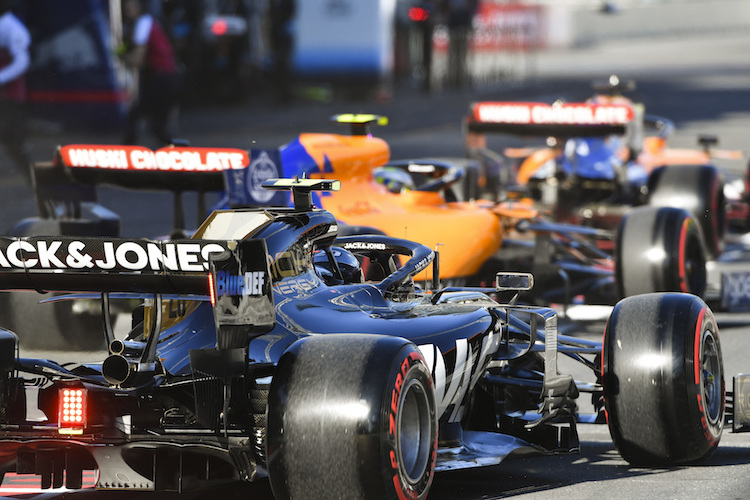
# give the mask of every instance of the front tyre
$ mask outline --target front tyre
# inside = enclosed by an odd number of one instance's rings
[[[268,473],[275,498],[408,498],[421,499],[426,497],[433,478],[437,451],[437,420],[435,394],[430,373],[418,348],[405,339],[375,335],[350,335],[328,334],[307,337],[295,342],[280,359],[269,393],[267,440]]]
[[[618,230],[615,249],[615,274],[619,297],[655,292],[685,292],[700,296],[705,293],[706,283],[706,257],[701,228],[690,213],[681,208],[644,206],[630,209],[621,220]]]
[[[718,446],[724,422],[725,385],[718,330],[712,312],[700,298],[685,294],[663,293],[641,295],[624,299],[616,305],[608,321],[604,337],[602,363],[602,375],[606,414],[611,436],[618,451],[630,464],[662,466],[695,462],[705,458]]]

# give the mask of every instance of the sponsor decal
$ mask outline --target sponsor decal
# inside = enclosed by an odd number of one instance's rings
[[[0,243],[0,268],[30,270],[82,270],[123,272],[134,271],[148,271],[203,272],[208,270],[208,259],[210,254],[225,252],[226,245],[215,242],[161,242],[145,240],[103,240],[98,238],[86,239],[74,239],[66,238],[54,239],[29,238],[23,239],[1,238]]]
[[[235,207],[256,205],[269,206],[288,206],[290,198],[289,194],[263,188],[263,183],[269,179],[280,178],[284,175],[280,152],[276,150],[250,150],[249,164],[247,168],[230,170],[225,171],[225,182],[230,205]]]
[[[746,271],[738,271],[734,272],[725,272],[722,276],[722,308],[733,310],[742,309],[750,309],[750,272]]]
[[[245,179],[247,192],[259,203],[266,203],[270,201],[276,193],[274,191],[268,190],[262,187],[262,183],[269,179],[280,177],[279,170],[275,163],[269,156],[267,152],[262,151],[259,156],[250,163],[247,174]]]
[[[434,260],[434,253],[432,252],[428,256],[422,259],[415,267],[416,272],[422,271],[425,268]]]
[[[429,173],[433,173],[436,171],[436,167],[434,165],[426,164],[427,165],[419,164],[409,164],[407,168],[409,172],[414,173],[421,173],[425,174]]]
[[[259,296],[263,295],[263,287],[267,280],[265,272],[260,271],[248,271],[243,274],[235,275],[225,271],[216,271],[216,290],[217,296],[221,296],[225,295],[232,296]]]
[[[277,253],[271,265],[271,271],[274,277],[279,279],[297,276],[305,272],[309,263],[309,259],[304,250],[299,247],[299,245],[295,245],[287,251]]]
[[[265,333],[274,327],[276,317],[273,300],[266,242],[262,239],[238,240],[236,247],[224,254],[215,256],[211,259],[210,290],[215,322],[217,326],[217,345],[227,347],[231,345],[238,347],[246,342],[245,335]]]
[[[167,307],[167,316],[170,318],[181,318],[185,316],[187,312],[188,304],[187,300],[177,299],[169,299]]]
[[[367,250],[373,250],[384,251],[388,248],[385,243],[369,242],[348,242],[343,244],[343,248],[347,250],[353,251],[360,250],[360,251]]]
[[[475,350],[466,338],[457,339],[455,347],[455,363],[451,372],[446,370],[446,359],[439,347],[432,344],[420,345],[419,348],[423,355],[426,363],[433,376],[435,384],[437,411],[438,416],[443,415],[450,405],[454,405],[453,409],[448,418],[448,422],[459,422],[463,416],[465,395],[472,389],[484,372],[485,368],[498,348],[501,339],[499,333],[492,330],[483,337],[480,346]]]
[[[311,277],[299,277],[301,278],[286,279],[274,285],[275,290],[279,293],[286,295],[299,295],[311,291],[319,286],[319,281]]]
[[[523,125],[528,124],[551,125],[623,125],[633,121],[634,113],[631,106],[623,104],[562,103],[551,104],[541,103],[519,103],[487,102],[476,104],[474,108],[474,117],[477,121],[487,123],[516,124]]]
[[[347,205],[338,205],[338,210],[346,216],[353,216],[366,214],[373,213],[380,213],[380,210],[373,206],[366,200],[356,200],[353,204]]]
[[[109,169],[118,170],[153,171],[210,172],[220,172],[231,170],[244,169],[249,163],[248,152],[239,149],[225,148],[208,148],[174,147],[163,148],[155,151],[139,146],[81,145],[68,145],[59,149],[62,159],[66,166],[73,168]]]

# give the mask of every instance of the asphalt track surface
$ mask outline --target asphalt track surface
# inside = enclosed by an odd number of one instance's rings
[[[469,91],[446,91],[425,95],[406,84],[398,84],[390,101],[335,99],[329,103],[299,102],[279,107],[258,96],[239,106],[183,109],[180,119],[180,135],[189,138],[194,146],[277,147],[303,131],[338,131],[326,119],[339,112],[370,112],[388,115],[392,124],[374,132],[390,142],[393,158],[463,155],[459,121],[471,100],[549,100],[560,96],[574,102],[590,95],[589,82],[616,72],[623,79],[633,78],[639,83],[635,97],[646,103],[648,112],[672,118],[678,129],[670,144],[679,147],[693,147],[698,133],[719,135],[721,148],[750,151],[750,35],[731,33],[727,35],[619,41],[576,50],[543,53],[528,61],[532,70],[526,82]],[[437,474],[430,499],[487,499],[504,498],[533,499],[668,498],[737,499],[750,497],[750,435],[725,432],[714,456],[698,466],[658,469],[629,467],[615,451],[606,426],[580,425],[581,454],[510,459],[498,466]],[[153,213],[170,213],[171,200],[153,193],[128,193],[106,188],[99,193],[106,206],[124,215],[123,233],[134,236],[165,234],[171,229],[169,217],[155,218]],[[750,314],[718,313],[727,383],[735,373],[750,372]],[[32,193],[19,175],[6,168],[0,191],[0,230],[4,230],[21,217],[35,215]],[[51,159],[55,145],[76,142],[117,143],[118,134],[81,131],[58,131],[40,125],[29,141],[36,160]],[[78,498],[113,499],[152,498],[157,496],[129,492],[55,491],[43,493],[32,484],[12,481],[0,494],[20,498]],[[266,480],[253,485],[231,486],[179,496],[161,495],[157,498],[272,498]],[[601,320],[568,326],[590,338],[599,338],[602,330]],[[730,176],[744,168],[746,163],[718,162]]]

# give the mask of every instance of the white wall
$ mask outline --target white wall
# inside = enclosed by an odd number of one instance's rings
[[[598,42],[604,40],[633,37],[652,36],[686,35],[700,33],[750,29],[750,0],[716,0],[656,2],[614,0],[610,3],[619,6],[619,12],[615,14],[604,14],[598,7],[602,2],[539,2],[546,4],[548,9],[547,24],[548,47],[567,47]]]

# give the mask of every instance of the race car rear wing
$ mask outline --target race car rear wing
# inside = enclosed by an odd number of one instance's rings
[[[633,106],[625,104],[563,103],[550,104],[537,102],[487,102],[473,103],[465,120],[466,131],[472,133],[498,133],[531,136],[568,138],[567,137],[602,136],[613,134],[625,134],[628,126],[634,121],[635,113]]]
[[[45,219],[81,219],[83,203],[97,203],[96,185],[108,185],[137,190],[156,190],[171,191],[174,195],[174,229],[185,229],[185,219],[181,196],[186,190],[199,193],[197,210],[199,222],[206,216],[205,193],[225,190],[225,178],[230,173],[244,170],[250,163],[250,153],[241,149],[221,148],[167,147],[155,151],[137,146],[73,144],[58,147],[53,162],[35,162],[33,170],[34,187],[39,215]],[[117,230],[106,232],[115,235],[119,234],[119,222]],[[108,214],[109,218],[120,219],[114,214]]]
[[[73,291],[102,292],[105,296],[110,292],[150,293],[158,297],[162,294],[208,295],[213,306],[218,348],[235,347],[247,341],[247,336],[270,330],[276,324],[267,247],[264,239],[232,240],[163,240],[53,236],[19,238],[0,237],[0,290]],[[104,324],[108,342],[112,342],[110,325]],[[150,331],[160,332],[160,317]],[[103,306],[106,321],[108,313]],[[161,307],[156,308],[160,315]]]
[[[210,255],[228,252],[230,243],[225,241],[191,240],[162,241],[143,239],[50,236],[20,238],[0,237],[0,290],[66,291],[160,293],[209,295],[208,279]]]
[[[224,172],[228,170],[243,169],[249,165],[249,154],[245,150],[230,148],[182,147],[169,147],[153,150],[139,146],[73,144],[58,147],[57,161],[66,168],[71,177],[77,181],[86,184],[107,184],[134,189],[155,189],[177,191],[203,191],[222,190],[224,186]]]

